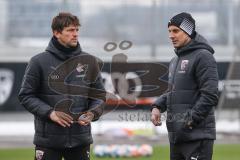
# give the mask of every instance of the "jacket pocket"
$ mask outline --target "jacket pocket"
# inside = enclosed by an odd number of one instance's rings
[[[46,122],[42,122],[43,124],[42,133],[44,138],[45,137],[46,137],[45,129],[46,127]]]
[[[192,129],[190,129],[184,126],[181,127],[183,128],[180,128],[177,132],[176,130],[174,142],[177,143],[179,143],[184,142],[189,140],[189,136],[191,135],[192,131]]]
[[[47,136],[50,135],[67,135],[68,133],[68,129],[67,127],[65,128],[54,122],[46,122],[45,127],[45,133]]]
[[[208,115],[208,116],[205,120],[205,128],[215,128],[215,116],[213,115]]]
[[[43,135],[41,136],[45,137],[45,130],[46,122],[41,120],[37,118],[34,120],[35,130],[35,132],[38,134]]]
[[[79,135],[88,133],[89,135],[91,132],[91,125],[83,126],[76,123],[77,124],[73,124],[71,128],[71,133],[74,135]]]

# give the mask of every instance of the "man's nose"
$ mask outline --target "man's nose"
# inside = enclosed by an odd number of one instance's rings
[[[73,33],[74,36],[78,36],[79,32],[78,30],[75,30]]]
[[[173,39],[174,38],[174,34],[171,32],[169,32],[169,39]]]

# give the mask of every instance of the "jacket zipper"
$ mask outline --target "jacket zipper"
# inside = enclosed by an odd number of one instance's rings
[[[43,130],[42,134],[43,132],[43,137],[47,137],[46,136],[45,132],[46,122],[43,122]]]
[[[72,148],[72,144],[71,133],[71,125],[68,129],[68,138],[69,148]]]
[[[174,71],[172,77],[173,75],[171,88],[170,101],[170,105],[172,108],[172,92],[174,87],[174,83],[176,74],[176,71],[178,66],[179,60],[181,58],[177,57],[177,62],[175,66]]]
[[[72,144],[71,133],[71,125],[68,129],[68,147],[71,148],[72,148]],[[68,93],[66,97],[68,98],[66,99],[71,99],[69,94],[72,94],[70,92],[70,88],[71,87],[67,86],[67,93]],[[66,66],[66,70],[68,71],[69,70],[69,66],[67,64]],[[70,82],[71,84],[71,81]]]

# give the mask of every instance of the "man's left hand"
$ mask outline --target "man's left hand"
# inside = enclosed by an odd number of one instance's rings
[[[85,126],[90,124],[94,117],[94,114],[91,112],[87,112],[83,114],[79,117],[78,122],[79,124]]]

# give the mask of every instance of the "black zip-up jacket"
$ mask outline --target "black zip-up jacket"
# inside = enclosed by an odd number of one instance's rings
[[[168,131],[169,141],[172,143],[177,143],[197,140],[206,139],[216,139],[216,135],[214,109],[218,102],[218,75],[216,62],[213,56],[214,50],[201,35],[197,34],[194,39],[191,40],[189,44],[179,49],[175,49],[176,56],[171,61],[169,67],[169,86],[167,92],[159,97],[153,105],[160,109],[161,113],[167,111],[167,118],[166,122]]]
[[[97,120],[101,115],[103,111],[103,106],[105,99],[105,94],[98,95],[97,97],[89,97],[91,90],[88,88],[96,89],[104,91],[102,80],[100,75],[99,66],[96,58],[82,51],[79,44],[76,48],[65,48],[53,37],[48,46],[45,52],[44,52],[32,57],[26,69],[19,95],[19,99],[22,105],[30,112],[34,115],[34,123],[35,127],[34,144],[42,147],[61,148],[69,148],[92,143],[91,126],[83,126],[75,123],[70,126],[65,128],[50,120],[49,116],[57,104],[67,99],[72,101],[71,111],[77,113],[83,112],[91,110],[94,114],[94,120]],[[83,56],[84,59],[88,59],[88,64],[87,68],[84,68],[82,62],[79,63],[73,60]],[[83,77],[91,77],[92,73],[97,73],[96,80],[90,83]],[[60,66],[61,68],[58,75],[52,73],[56,71]],[[64,82],[56,80],[62,76],[64,77]],[[74,68],[71,72],[66,74],[72,66]],[[78,92],[74,93],[74,88],[76,88]],[[79,86],[83,88],[78,89]],[[71,62],[70,66],[68,62]]]

